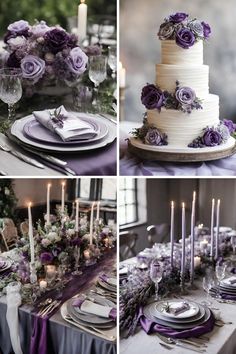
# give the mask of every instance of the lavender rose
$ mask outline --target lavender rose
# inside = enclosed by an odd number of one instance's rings
[[[159,39],[162,40],[166,40],[171,38],[174,33],[174,26],[170,23],[163,23],[160,27],[158,34]]]
[[[222,142],[226,142],[229,139],[230,135],[229,129],[227,127],[223,122],[220,122],[219,126],[218,124],[218,129],[217,129],[220,134],[222,138]]]
[[[199,20],[195,19],[188,23],[188,26],[192,32],[196,35],[200,37],[203,37],[204,35],[203,30],[203,26],[202,24]]]
[[[52,261],[54,257],[53,256],[50,252],[44,252],[42,253],[41,253],[40,257],[41,263],[45,265],[46,264],[50,264]]]
[[[211,33],[211,27],[208,25],[210,24],[208,24],[203,21],[201,23],[203,27],[203,30],[204,38],[207,39],[210,37]]]
[[[148,109],[158,109],[160,112],[162,105],[163,107],[164,99],[164,95],[162,91],[154,85],[152,84],[148,84],[142,88],[141,99],[143,105]]]
[[[43,37],[47,31],[48,32],[50,29],[49,25],[48,27],[45,21],[41,21],[35,25],[31,28],[31,31],[30,31],[35,38]]]
[[[65,60],[69,69],[71,73],[78,75],[81,75],[86,70],[86,66],[88,61],[88,58],[86,54],[78,47],[71,49],[69,56],[65,59]]]
[[[68,44],[71,38],[70,37],[67,32],[62,29],[56,28],[46,32],[44,36],[45,43],[53,54],[57,53],[68,47]]]
[[[178,23],[183,22],[187,17],[188,19],[188,14],[179,12],[176,13],[169,16],[169,21],[173,22],[174,23]]]
[[[35,56],[31,55],[27,55],[22,59],[21,64],[22,74],[23,78],[31,80],[35,83],[39,81],[40,77],[41,79],[44,74],[45,70],[45,61]]]
[[[157,146],[162,145],[162,136],[158,129],[154,128],[150,128],[147,133],[145,137],[145,143],[151,145],[155,145]]]
[[[11,32],[16,33],[19,35],[24,35],[24,33],[28,33],[29,27],[30,29],[29,24],[28,22],[23,20],[19,20],[9,25],[7,29]]]
[[[187,87],[181,87],[176,90],[175,96],[179,103],[185,105],[192,105],[196,98],[196,94],[195,93],[191,88]]]
[[[236,125],[232,120],[228,120],[224,119],[223,122],[223,123],[228,129],[230,134],[234,133],[236,129]]]
[[[216,130],[213,128],[208,128],[205,132],[202,138],[203,144],[206,146],[212,147],[218,145],[220,145],[222,141],[222,137],[220,133]]]
[[[187,28],[183,28],[179,30],[178,30],[176,34],[176,44],[185,49],[187,49],[194,45],[195,41],[195,37],[193,33]]]

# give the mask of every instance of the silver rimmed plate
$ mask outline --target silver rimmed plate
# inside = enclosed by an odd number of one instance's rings
[[[29,116],[27,116],[14,122],[11,128],[11,134],[22,144],[37,150],[58,153],[64,152],[67,153],[80,152],[89,151],[101,148],[107,145],[112,143],[116,138],[117,132],[117,128],[115,124],[109,120],[101,116],[93,115],[96,120],[105,124],[108,130],[108,134],[103,138],[101,140],[90,143],[84,144],[65,146],[56,145],[48,144],[30,140],[29,138],[24,135],[23,127],[27,121]],[[77,112],[72,112],[75,113]]]
[[[174,329],[182,330],[189,329],[196,327],[196,326],[204,324],[210,317],[211,313],[209,309],[198,304],[199,308],[200,308],[202,309],[200,310],[205,312],[203,317],[199,320],[188,323],[171,322],[159,319],[154,316],[153,315],[153,308],[152,303],[144,307],[144,311],[143,311],[146,318],[160,325]]]
[[[115,285],[115,287],[105,282],[100,279],[97,280],[98,285],[104,289],[109,291],[115,293],[117,292],[117,288]]]
[[[187,319],[196,316],[199,312],[199,306],[195,303],[190,301],[180,300],[170,300],[168,301],[161,301],[157,303],[156,304],[155,308],[157,312],[158,313],[163,317],[169,318],[180,319]],[[180,307],[185,301],[189,306],[189,309],[183,312],[182,312],[175,314],[171,311],[176,309]],[[167,304],[170,309],[170,312],[167,312]]]
[[[107,135],[108,131],[107,126],[103,123],[98,121],[98,119],[91,116],[81,118],[78,113],[78,119],[82,120],[89,124],[94,131],[94,137],[87,139],[79,139],[71,141],[63,141],[58,134],[51,131],[43,126],[35,119],[33,115],[29,116],[28,119],[23,128],[24,133],[30,140],[37,141],[48,144],[64,145],[64,146],[68,145],[83,144],[94,142],[99,140],[103,138]]]
[[[204,308],[200,307],[199,310],[198,314],[190,318],[185,319],[181,319],[165,317],[158,313],[153,314],[153,316],[156,318],[160,318],[158,319],[163,320],[167,322],[174,323],[192,323],[201,319],[202,319],[205,314],[205,312]]]
[[[236,291],[236,280],[236,276],[231,276],[231,277],[223,279],[220,283],[220,286],[228,288],[233,290],[235,289]],[[234,280],[235,282],[235,283],[232,284],[231,281]]]

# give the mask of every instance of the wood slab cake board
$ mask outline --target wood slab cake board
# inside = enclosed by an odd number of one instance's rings
[[[200,162],[217,160],[223,158],[231,156],[236,153],[236,143],[232,148],[232,146],[227,149],[221,151],[203,152],[201,154],[197,153],[182,153],[178,152],[176,153],[164,151],[154,151],[146,150],[142,148],[133,145],[129,139],[128,144],[128,149],[130,153],[141,159],[146,160],[158,161],[175,162]]]

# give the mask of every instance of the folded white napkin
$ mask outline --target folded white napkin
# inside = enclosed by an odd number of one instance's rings
[[[34,111],[33,114],[36,120],[46,128],[55,133],[58,134],[63,141],[83,140],[90,139],[97,135],[99,131],[95,131],[93,127],[89,124],[74,115],[73,113],[67,111],[63,105],[56,109],[38,111]]]

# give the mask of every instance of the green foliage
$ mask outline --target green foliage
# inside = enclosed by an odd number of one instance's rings
[[[14,213],[17,201],[12,185],[12,181],[9,179],[0,179],[0,218],[8,217],[14,219]]]
[[[67,18],[77,15],[79,0],[2,0],[0,3],[0,36],[2,36],[6,31],[8,25],[16,20],[23,19],[27,20],[31,23],[33,23],[35,19],[40,20],[45,20],[50,25],[59,24],[65,28],[67,28]],[[86,0],[88,7],[88,15],[89,17],[97,15],[105,15],[116,16],[116,0]]]

